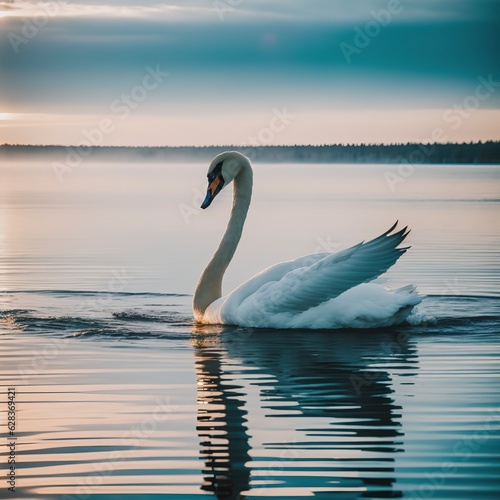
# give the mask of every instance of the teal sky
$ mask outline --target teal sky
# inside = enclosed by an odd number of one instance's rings
[[[46,8],[31,2],[0,2],[0,118],[0,142],[73,144],[103,119],[113,122],[113,131],[103,133],[102,144],[240,144],[257,137],[257,143],[390,142],[428,139],[436,127],[445,129],[447,140],[499,139],[500,79],[500,2],[496,0],[282,1],[221,0],[150,2],[123,1],[48,3]],[[281,131],[257,135],[267,127],[278,109],[293,116]],[[490,82],[477,98],[476,91],[483,81]]]

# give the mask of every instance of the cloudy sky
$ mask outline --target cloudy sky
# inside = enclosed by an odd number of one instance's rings
[[[0,3],[0,143],[45,144],[79,144],[87,140],[106,145],[302,144],[421,141],[460,141],[500,139],[500,0],[168,0],[164,2],[123,0],[64,2],[49,0],[42,3],[13,0]]]

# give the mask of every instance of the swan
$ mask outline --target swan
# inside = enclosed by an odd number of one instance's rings
[[[239,152],[228,151],[215,156],[208,169],[208,189],[201,208],[207,209],[219,192],[233,181],[233,204],[227,228],[217,249],[198,281],[193,298],[193,311],[195,322],[203,324],[229,324],[243,327],[321,329],[386,327],[402,323],[413,309],[422,299],[413,285],[391,290],[373,281],[388,270],[409,247],[397,248],[409,233],[406,227],[394,233],[398,222],[382,235],[368,242],[362,242],[347,249],[334,253],[315,253],[269,267],[241,285],[228,295],[222,297],[222,282],[224,274],[234,255],[241,237],[251,200],[253,181],[253,172],[249,159]]]

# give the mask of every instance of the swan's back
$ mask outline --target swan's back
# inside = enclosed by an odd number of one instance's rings
[[[209,306],[205,314],[206,322],[232,324],[251,327],[290,328],[339,328],[348,327],[359,328],[382,327],[400,323],[405,320],[412,308],[422,300],[412,285],[392,291],[372,282],[391,267],[407,249],[398,247],[408,235],[407,227],[394,233],[397,223],[389,231],[366,243],[362,242],[348,249],[332,254],[328,253],[308,255],[295,260],[278,264],[263,271],[239,287],[227,296],[219,299]]]

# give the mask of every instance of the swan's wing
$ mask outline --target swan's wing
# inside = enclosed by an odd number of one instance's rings
[[[319,254],[302,258],[275,266],[256,276],[259,280],[247,282],[251,287],[236,290],[232,293],[241,292],[233,298],[233,293],[228,298],[227,304],[232,311],[236,307],[264,310],[270,313],[305,311],[339,295],[353,287],[376,278],[389,269],[407,249],[398,247],[408,234],[406,227],[398,232],[390,234],[396,228],[397,222],[389,231],[366,243],[361,243],[350,248],[334,254]]]
[[[239,310],[240,304],[250,297],[255,297],[258,291],[264,289],[269,285],[279,282],[283,277],[293,270],[311,265],[331,254],[325,253],[319,253],[300,257],[294,260],[282,262],[265,269],[242,284],[229,294],[218,299],[211,304],[207,309],[204,317],[207,322],[216,323],[235,322],[236,316]]]
[[[278,282],[289,273],[297,269],[308,267],[331,255],[330,253],[316,253],[299,257],[294,260],[282,262],[265,269],[245,282],[228,295],[222,298],[221,306],[225,301],[226,305],[230,303],[232,307],[238,307],[243,301],[252,296],[261,289]],[[347,249],[334,255],[339,255],[352,249]]]
[[[227,300],[230,296],[233,302],[240,303],[260,289],[261,287],[275,282],[279,282],[285,275],[294,270],[309,267],[327,257],[331,257],[335,256],[339,260],[345,258],[345,255],[349,254],[358,247],[361,243],[349,248],[338,252],[334,254],[326,252],[310,254],[296,258],[296,259],[279,263],[269,267],[260,272],[242,284],[223,299]]]

